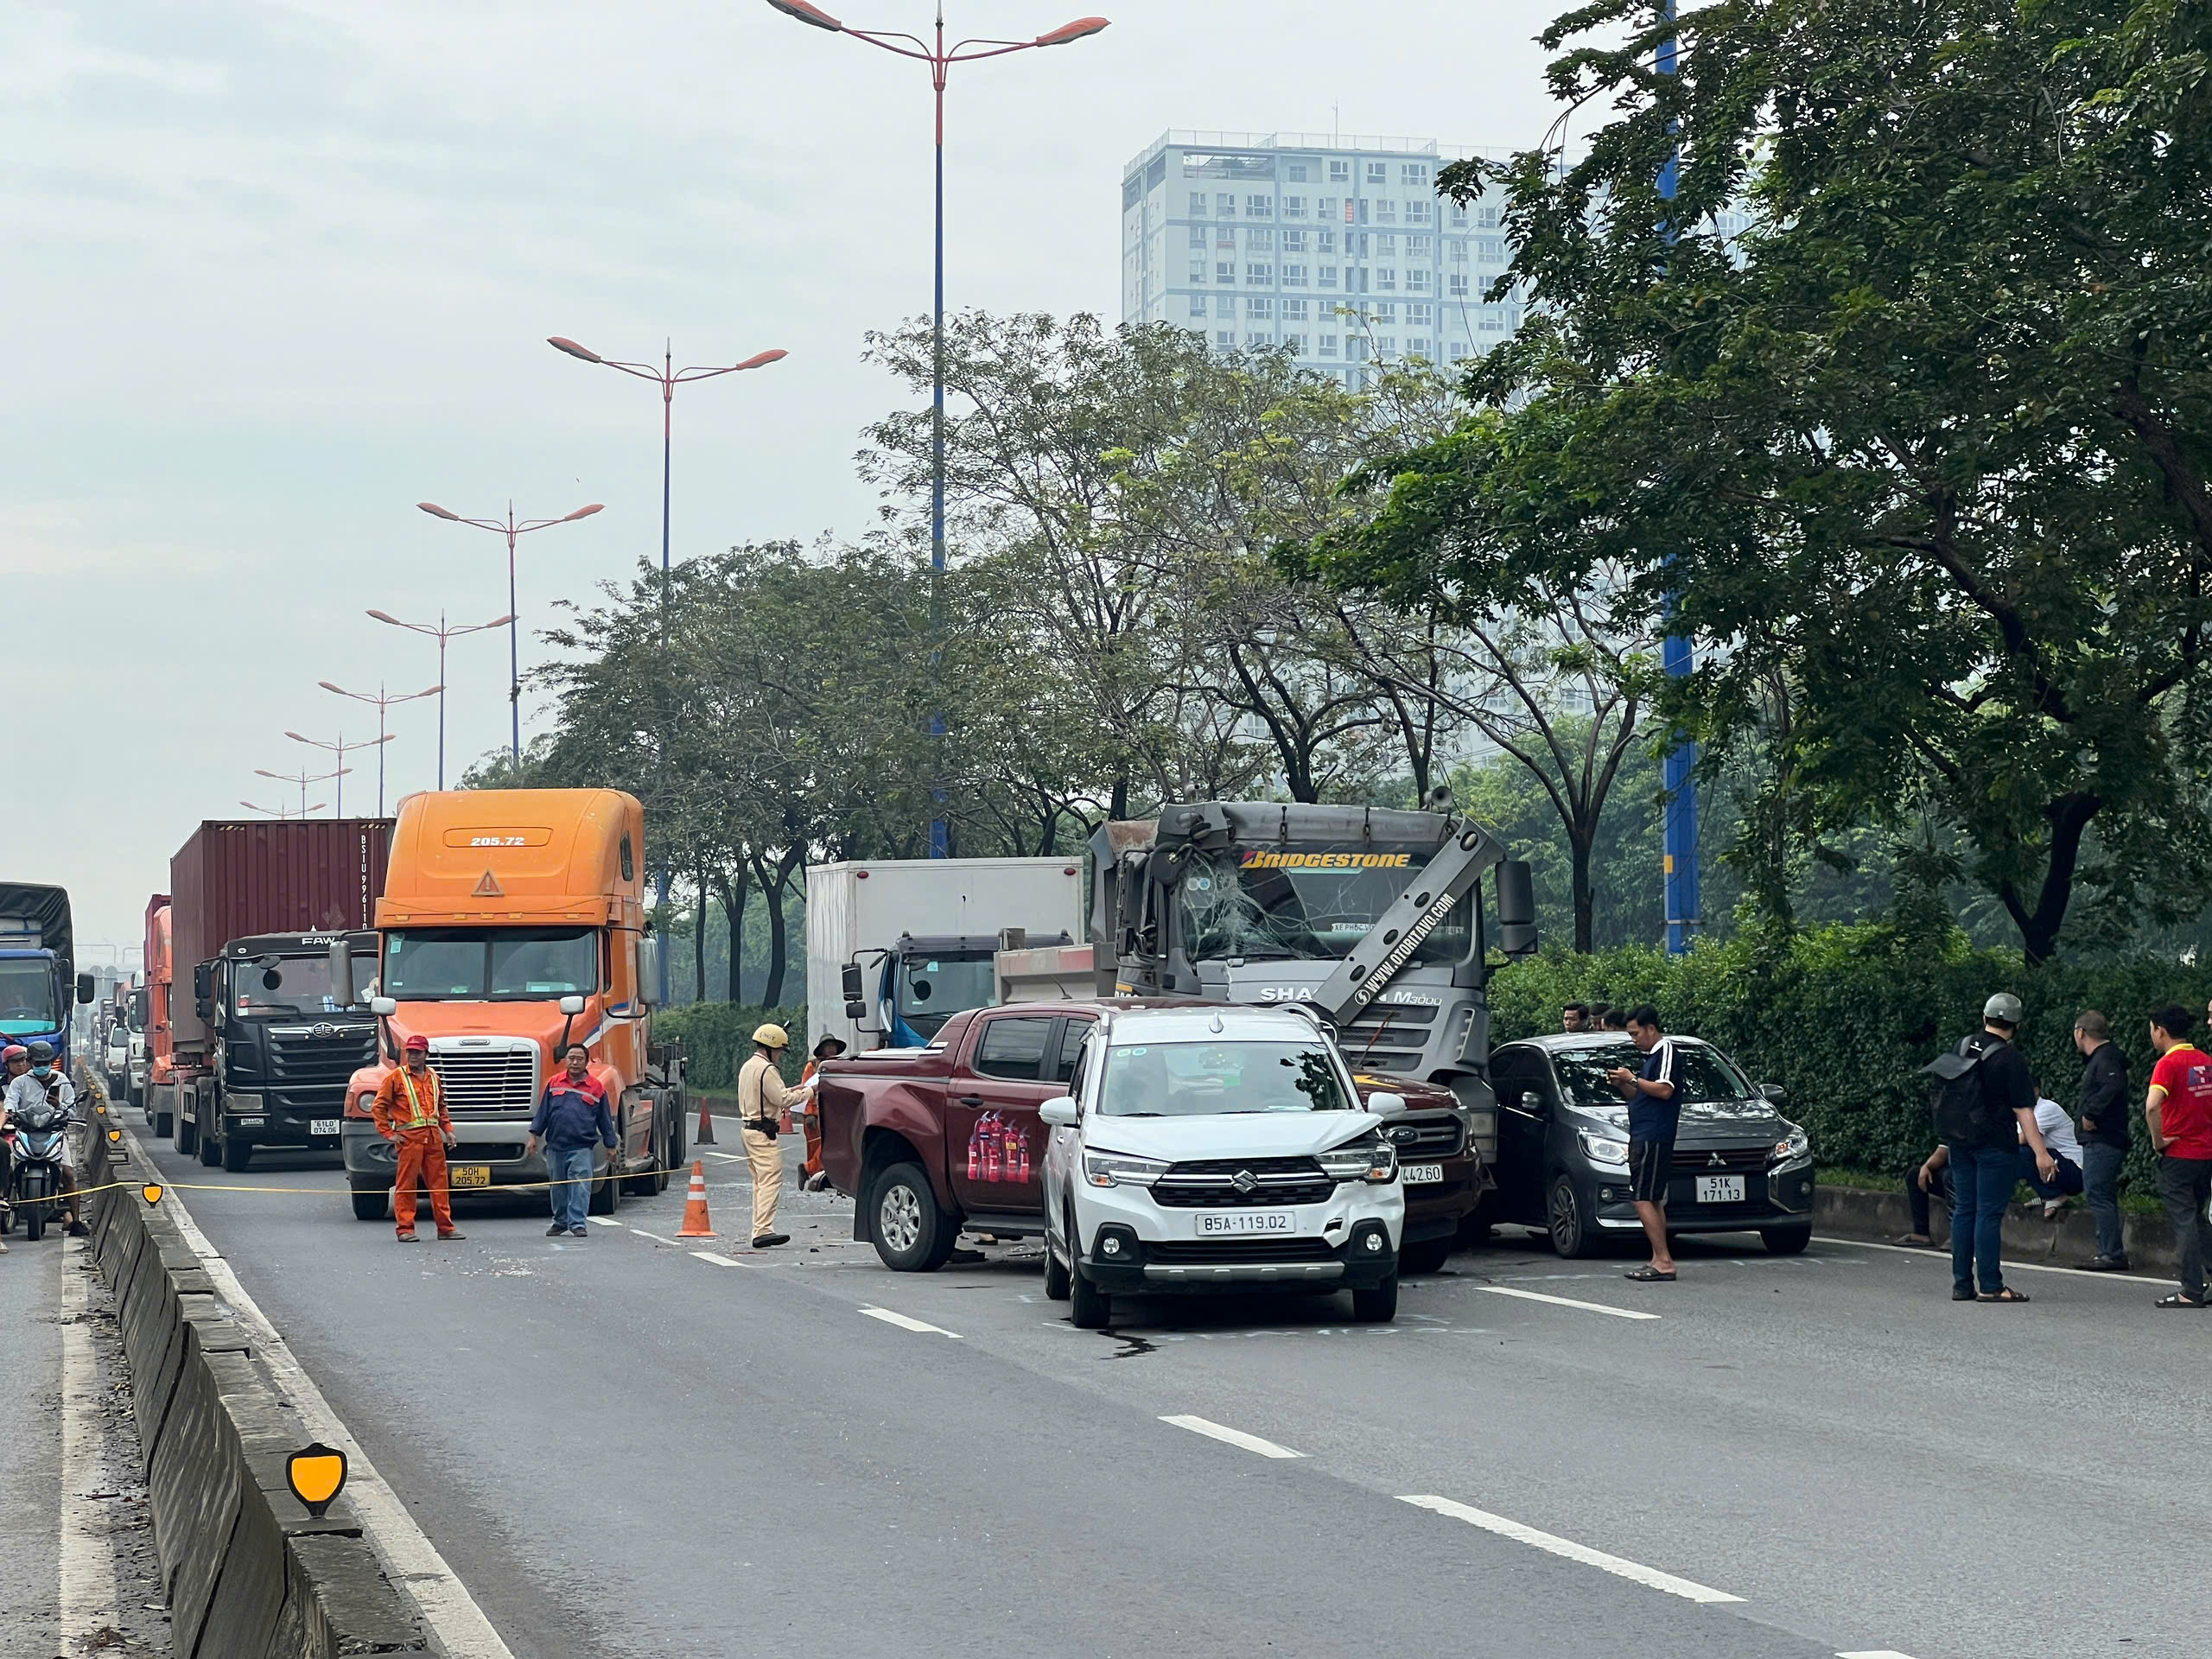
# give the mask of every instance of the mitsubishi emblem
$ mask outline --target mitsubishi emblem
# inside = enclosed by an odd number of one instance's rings
[[[1710,1154],[1708,1159],[1708,1166],[1726,1168],[1726,1160],[1723,1154],[1717,1151]]]
[[[1240,1170],[1232,1177],[1230,1184],[1240,1193],[1248,1195],[1256,1189],[1259,1182],[1249,1170]]]

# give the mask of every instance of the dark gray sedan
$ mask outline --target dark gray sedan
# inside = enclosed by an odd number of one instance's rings
[[[1605,1075],[1614,1066],[1639,1070],[1643,1058],[1623,1033],[1559,1033],[1502,1046],[1491,1056],[1491,1078],[1500,1111],[1495,1220],[1545,1229],[1562,1257],[1588,1255],[1605,1233],[1636,1235],[1641,1228],[1630,1201],[1626,1104]],[[1672,1234],[1757,1230],[1770,1252],[1802,1252],[1809,1242],[1815,1173],[1809,1137],[1776,1109],[1779,1087],[1752,1084],[1725,1054],[1700,1039],[1675,1036],[1681,1120],[1668,1189],[1667,1221]]]

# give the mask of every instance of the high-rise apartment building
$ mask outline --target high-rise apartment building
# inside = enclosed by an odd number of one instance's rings
[[[1417,356],[1446,366],[1490,349],[1520,324],[1518,299],[1491,305],[1483,297],[1509,263],[1496,197],[1462,206],[1435,194],[1440,167],[1475,152],[1442,149],[1433,141],[1287,133],[1249,134],[1170,131],[1147,149],[1124,170],[1122,317],[1126,323],[1166,321],[1201,333],[1218,349],[1287,346],[1301,366],[1332,372],[1357,387],[1375,361]]]

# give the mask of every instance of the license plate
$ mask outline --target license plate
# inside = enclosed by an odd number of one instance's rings
[[[1743,1203],[1745,1198],[1745,1177],[1733,1175],[1700,1176],[1696,1178],[1696,1202],[1702,1204]]]
[[[1200,1214],[1196,1219],[1196,1230],[1198,1236],[1290,1234],[1296,1230],[1296,1214],[1293,1210],[1238,1211]]]
[[[1401,1179],[1404,1185],[1431,1184],[1441,1183],[1445,1178],[1441,1163],[1404,1164],[1401,1168]]]
[[[491,1174],[490,1166],[482,1165],[450,1165],[448,1168],[448,1185],[452,1187],[489,1187]]]
[[[340,1132],[340,1120],[335,1118],[311,1119],[309,1125],[309,1134],[314,1136],[337,1136]]]

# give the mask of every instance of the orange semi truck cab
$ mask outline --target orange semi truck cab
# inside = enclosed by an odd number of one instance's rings
[[[564,1036],[587,1043],[591,1071],[605,1087],[622,1146],[591,1197],[593,1213],[611,1213],[624,1191],[640,1196],[662,1190],[684,1155],[684,1081],[681,1052],[652,1042],[650,1000],[658,983],[658,941],[644,933],[644,811],[637,798],[611,789],[424,791],[400,802],[376,922],[381,954],[373,998],[381,1033],[378,1061],[354,1072],[348,1088],[342,1147],[356,1217],[382,1220],[396,1170],[394,1149],[375,1132],[370,1105],[407,1037],[424,1036],[454,1125],[450,1182],[457,1192],[544,1181],[544,1153],[525,1155],[528,1128]]]

